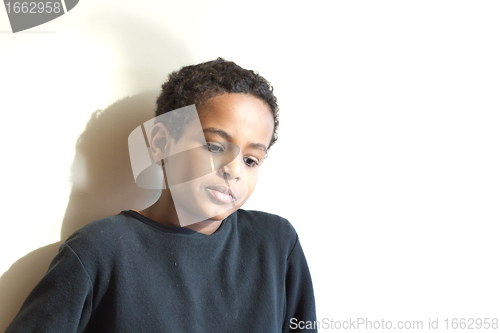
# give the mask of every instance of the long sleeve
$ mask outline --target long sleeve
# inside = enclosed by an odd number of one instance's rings
[[[285,319],[283,325],[283,332],[318,332],[315,327],[316,316],[314,295],[312,283],[308,266],[302,249],[297,236],[295,245],[287,260],[286,287],[286,308]]]
[[[78,332],[83,332],[90,317],[92,302],[92,283],[88,274],[77,255],[68,244],[63,244],[60,248],[58,253],[51,263],[46,274],[29,295],[15,318],[5,333],[20,333],[35,332],[46,333],[63,332],[67,333]]]

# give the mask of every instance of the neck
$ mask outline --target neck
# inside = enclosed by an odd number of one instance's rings
[[[181,227],[178,214],[173,201],[172,196],[168,188],[162,191],[160,198],[151,206],[139,212],[150,219],[163,224],[171,226]],[[222,220],[215,220],[209,219],[206,220],[184,226],[184,227],[207,235],[211,235],[218,229],[222,222]]]

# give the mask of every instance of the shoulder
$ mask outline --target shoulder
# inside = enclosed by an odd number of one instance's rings
[[[141,223],[137,223],[136,219],[122,212],[120,214],[100,219],[89,223],[73,233],[65,242],[79,257],[89,257],[94,259],[98,256],[107,253],[114,252],[131,241],[132,239],[137,237],[138,231],[137,229],[141,228]]]
[[[237,212],[238,223],[250,224],[254,227],[258,227],[266,229],[267,231],[282,232],[288,232],[295,233],[295,230],[290,222],[286,219],[278,215],[260,211],[239,209]]]
[[[237,222],[238,230],[247,237],[261,243],[264,243],[268,246],[276,246],[284,248],[289,254],[293,249],[297,241],[298,237],[295,229],[289,221],[281,216],[259,211],[247,210],[239,209],[237,212]]]
[[[98,240],[102,238],[108,238],[108,236],[116,235],[117,232],[122,233],[126,233],[132,222],[132,217],[122,213],[115,215],[100,219],[89,223],[84,226],[75,232],[68,238],[66,242],[75,242],[75,240],[84,239],[89,238],[89,240]]]

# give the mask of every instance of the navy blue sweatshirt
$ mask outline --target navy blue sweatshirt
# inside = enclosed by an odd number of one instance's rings
[[[60,333],[81,332],[155,332],[183,333],[188,332],[254,332],[259,333],[290,332],[290,321],[315,321],[315,306],[311,280],[307,264],[295,230],[288,221],[278,216],[255,211],[239,210],[229,216],[213,234],[207,235],[189,229],[164,225],[149,219],[134,211],[128,211],[90,223],[74,233],[61,247],[44,277],[30,294],[16,317],[9,327],[6,333],[41,332]]]

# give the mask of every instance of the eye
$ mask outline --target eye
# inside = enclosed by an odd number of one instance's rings
[[[207,142],[207,144],[206,146],[209,152],[214,153],[220,153],[224,152],[224,146],[223,146],[220,144],[212,142]]]
[[[244,157],[243,159],[246,165],[250,167],[254,167],[259,165],[259,162],[256,160],[248,157]]]

